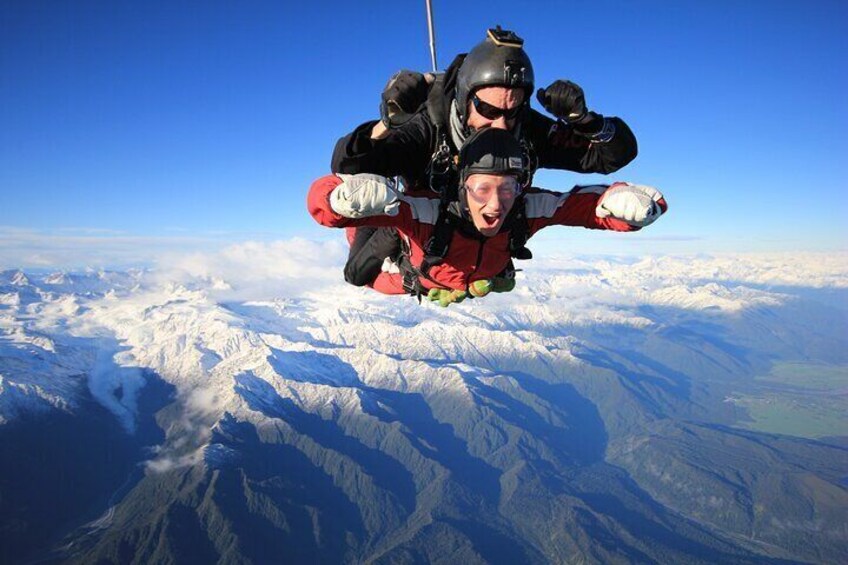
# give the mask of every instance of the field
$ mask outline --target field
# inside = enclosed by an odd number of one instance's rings
[[[791,363],[777,363],[769,374],[758,378],[759,381],[779,383],[811,390],[815,390],[846,393],[848,389],[848,366],[833,366],[817,364]]]
[[[739,423],[745,427],[762,432],[783,434],[814,439],[831,436],[848,436],[848,367],[792,363],[776,364],[770,373],[756,379],[758,386],[756,393],[739,394],[727,400],[748,409],[751,421]]]

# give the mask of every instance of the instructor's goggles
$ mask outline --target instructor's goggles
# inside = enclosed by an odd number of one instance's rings
[[[507,200],[515,198],[521,192],[521,187],[516,178],[511,176],[500,177],[500,182],[494,182],[490,179],[481,179],[475,182],[466,182],[465,187],[469,195],[477,201],[481,203],[488,202],[496,191],[500,199]]]
[[[472,96],[472,102],[477,112],[487,119],[492,120],[496,120],[502,116],[507,120],[512,120],[518,117],[523,109],[523,104],[520,104],[516,107],[505,109],[490,104],[482,101],[476,94]]]

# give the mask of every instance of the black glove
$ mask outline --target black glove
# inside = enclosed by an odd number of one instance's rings
[[[567,122],[577,132],[590,134],[600,131],[603,127],[603,117],[587,110],[584,93],[580,86],[570,81],[557,80],[545,89],[540,88],[537,92],[537,98],[544,108],[553,115]]]
[[[381,96],[381,120],[387,128],[397,127],[407,122],[427,99],[428,93],[428,85],[424,75],[415,71],[401,70],[390,78]]]

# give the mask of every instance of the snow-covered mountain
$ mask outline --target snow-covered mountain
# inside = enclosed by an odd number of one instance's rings
[[[680,257],[624,259],[574,257],[534,262],[522,273],[516,291],[443,308],[404,297],[386,297],[340,284],[335,248],[305,243],[299,253],[311,257],[307,267],[287,271],[274,260],[281,250],[252,244],[181,262],[181,271],[53,273],[3,272],[0,276],[0,541],[4,561],[55,559],[74,562],[493,562],[761,562],[771,559],[826,563],[848,559],[848,421],[839,408],[848,408],[848,261],[844,255]],[[805,428],[808,418],[818,418],[828,434]],[[795,428],[775,434],[774,419]]]

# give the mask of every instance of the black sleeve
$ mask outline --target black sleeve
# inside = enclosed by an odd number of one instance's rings
[[[527,128],[526,136],[532,143],[541,168],[561,169],[587,173],[610,173],[616,171],[629,163],[636,157],[638,150],[635,136],[623,120],[615,117],[606,118],[615,131],[610,141],[592,143],[585,137],[575,134],[569,127],[559,123],[532,109],[523,126]]]
[[[388,136],[380,140],[371,140],[370,133],[377,121],[366,122],[358,127],[351,133],[339,139],[335,147],[331,163],[331,172],[352,174],[361,173],[370,173],[391,176],[401,175],[410,178],[419,177],[428,165],[433,149],[433,127],[427,118],[426,112],[420,112],[400,128],[390,130]]]

